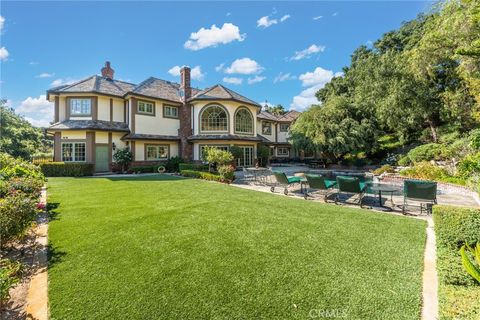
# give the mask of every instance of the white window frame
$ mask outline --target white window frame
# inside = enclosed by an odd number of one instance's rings
[[[179,111],[177,106],[165,105],[163,107],[163,116],[166,118],[171,118],[178,119],[179,117]],[[175,110],[175,115],[172,115],[172,110]]]
[[[169,145],[164,145],[150,144],[146,144],[145,149],[145,160],[148,161],[155,161],[168,160],[169,158]],[[156,148],[157,157],[155,158],[149,158],[148,155],[148,149],[152,147],[155,148]],[[158,156],[160,153],[158,149],[161,148],[165,148],[166,152],[165,151],[166,155],[165,157],[158,157]]]
[[[241,108],[238,108],[234,115],[234,120],[235,128],[234,126],[235,133],[245,134],[249,134],[250,135],[254,133],[254,119],[252,114],[248,108],[244,107],[239,107]],[[240,127],[243,125],[247,125],[247,123],[239,123],[237,117],[237,115],[238,117],[240,112],[246,112],[250,120],[250,126],[251,126],[250,130],[242,130],[246,128],[244,127]]]
[[[199,115],[199,131],[202,133],[228,133],[230,130],[230,116],[228,110],[223,106],[219,104],[212,104],[210,105],[204,106]],[[225,128],[218,129],[212,129],[208,130],[203,128],[203,118],[206,112],[212,108],[217,108],[221,109],[221,111],[225,113],[226,117],[226,121]],[[207,119],[207,125],[211,125],[213,123],[209,123],[209,119]],[[220,123],[219,120],[217,124],[219,128],[220,127]],[[214,121],[212,120],[212,122],[216,122]]]
[[[152,102],[145,101],[139,100],[137,103],[137,113],[142,114],[151,115],[155,115],[155,104]],[[147,107],[151,107],[151,111],[147,111]],[[142,108],[143,106],[143,111],[141,110]]]
[[[265,135],[272,135],[272,123],[267,121],[263,121],[262,124],[262,134]],[[267,133],[263,130],[266,128],[269,127],[269,132]]]
[[[61,145],[61,156],[62,162],[86,162],[87,157],[87,153],[86,142],[62,142]],[[64,158],[64,154],[63,149],[64,151],[64,145],[68,145],[66,144],[71,144],[72,146],[72,160],[65,160]],[[84,159],[82,160],[78,160],[77,158],[76,149],[76,145],[84,145],[84,151],[85,149],[84,155]]]
[[[277,156],[289,156],[290,154],[290,149],[287,147],[278,147],[277,150]],[[281,153],[280,151],[281,149],[282,151]],[[282,152],[285,151],[286,150],[286,152]]]
[[[280,123],[280,132],[288,132],[290,125],[291,124],[285,123]],[[286,129],[282,129],[282,126],[286,126]]]
[[[91,116],[92,112],[92,99],[90,98],[72,98],[69,100],[70,108],[70,116],[76,117],[77,116]],[[83,111],[83,104],[84,102],[88,102],[88,108],[89,112],[88,113],[82,112],[79,113],[75,112],[73,107],[74,103],[79,103],[80,110]]]

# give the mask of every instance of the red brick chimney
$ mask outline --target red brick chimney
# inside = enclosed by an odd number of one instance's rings
[[[114,71],[110,66],[110,62],[108,61],[105,62],[105,68],[104,66],[101,70],[102,76],[103,77],[109,80],[113,80],[114,75]]]
[[[189,161],[193,160],[193,145],[188,141],[188,137],[193,134],[192,129],[192,121],[191,106],[187,100],[192,97],[191,82],[191,78],[190,73],[191,69],[185,66],[180,69],[180,90],[183,96],[183,104],[180,108],[179,111],[180,129],[179,127],[180,149],[180,155],[185,161]]]

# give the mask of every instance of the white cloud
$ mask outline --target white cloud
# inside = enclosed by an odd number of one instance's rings
[[[231,84],[238,85],[242,84],[243,80],[242,78],[232,77],[224,77],[223,80],[223,82]]]
[[[338,12],[335,12],[331,15],[334,17],[338,15]]]
[[[313,20],[318,20],[323,18],[324,17],[320,15],[318,16],[313,17]]]
[[[309,58],[313,55],[317,53],[322,52],[325,50],[325,46],[318,46],[314,44],[312,44],[312,45],[305,49],[300,51],[296,51],[294,55],[289,59],[292,60],[300,60],[305,58]]]
[[[33,126],[40,127],[44,127],[48,126],[54,115],[54,110],[53,103],[46,100],[46,95],[41,95],[36,98],[29,97],[21,102],[20,106],[15,109],[18,113],[24,116],[26,120],[30,122]]]
[[[223,70],[225,64],[223,63],[221,63],[221,64],[215,67],[215,70],[218,72],[222,71],[222,68]]]
[[[9,54],[8,50],[4,47],[1,47],[0,50],[0,61],[6,61],[9,55]]]
[[[2,31],[4,26],[5,18],[2,16],[0,16],[0,31]]]
[[[297,78],[289,73],[285,73],[280,72],[274,79],[273,83],[281,82],[285,81],[290,80],[296,79]]]
[[[282,16],[280,20],[280,22],[283,22],[291,17],[289,14],[285,14],[287,15]]]
[[[78,80],[70,78],[66,78],[64,79],[60,78],[55,80],[50,84],[53,88],[54,87],[62,85],[66,85],[73,84],[73,83],[78,81]]]
[[[267,28],[273,25],[278,23],[278,20],[274,19],[270,19],[269,16],[264,16],[257,20],[257,27],[260,27]]]
[[[49,73],[45,72],[43,73],[42,73],[36,76],[36,78],[49,78],[54,76],[56,74],[52,73]]]
[[[246,57],[246,58],[237,59],[232,63],[230,67],[224,69],[224,72],[228,74],[253,74],[262,72],[264,68],[257,62],[256,61]]]
[[[256,75],[256,76],[252,78],[248,78],[247,82],[249,83],[247,84],[252,84],[260,82],[266,79],[266,78],[267,77],[263,76]]]
[[[324,84],[328,82],[335,76],[340,76],[343,74],[340,72],[334,73],[330,70],[326,70],[320,67],[318,67],[312,72],[307,72],[299,76],[299,80],[303,81],[302,82],[302,86],[311,86],[319,84]]]
[[[31,61],[30,60],[29,65],[37,65],[40,63],[35,61]]]
[[[310,86],[309,88],[305,89],[298,95],[293,98],[291,105],[291,109],[297,110],[301,111],[309,107],[313,104],[319,104],[319,102],[315,95],[318,90],[322,88],[334,77],[342,76],[344,74],[341,72],[334,73],[334,72],[330,70],[326,70],[318,66],[313,72],[308,72],[303,74],[299,76],[299,80],[301,80],[303,86]]]
[[[218,28],[215,24],[208,29],[202,28],[196,32],[191,33],[190,38],[184,44],[184,48],[196,51],[205,48],[213,46],[214,47],[220,44],[226,44],[236,40],[241,41],[245,40],[246,34],[240,34],[239,27],[231,23],[224,23],[222,27]]]
[[[191,68],[191,79],[200,81],[204,79],[204,75],[201,70],[201,68],[200,66],[196,66],[193,68]],[[173,76],[180,76],[180,71],[182,67],[178,66],[174,66],[169,70],[168,71],[169,74]]]
[[[227,17],[231,15],[231,12],[227,12],[226,15]]]

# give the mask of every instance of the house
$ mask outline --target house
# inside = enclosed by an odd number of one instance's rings
[[[190,84],[190,68],[182,67],[180,74],[180,84],[152,77],[138,84],[134,84],[114,79],[114,71],[108,61],[101,70],[101,76],[95,75],[72,84],[55,87],[47,91],[47,99],[55,104],[54,123],[47,129],[48,133],[54,136],[54,161],[94,163],[96,172],[110,171],[112,164],[112,156],[118,148],[129,147],[133,155],[134,165],[145,165],[179,156],[188,161],[201,161],[203,151],[206,146],[215,146],[226,150],[233,145],[240,147],[243,151],[243,155],[239,161],[238,166],[251,166],[255,164],[257,144],[264,143],[271,146],[275,157],[293,157],[292,149],[287,140],[288,126],[298,116],[298,112],[291,112],[279,117],[267,118],[269,114],[261,111],[261,105],[219,84],[203,90],[192,88]],[[266,123],[270,123],[270,131],[263,128]]]

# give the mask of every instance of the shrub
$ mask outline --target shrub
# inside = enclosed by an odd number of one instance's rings
[[[383,165],[383,166],[373,171],[374,174],[376,175],[380,175],[384,173],[395,173],[395,168],[390,165],[386,164],[388,165]]]
[[[179,172],[179,165],[184,162],[183,159],[177,156],[176,156],[169,159],[168,160],[165,165],[166,171],[169,172]]]
[[[443,145],[435,143],[430,143],[428,144],[421,145],[409,151],[407,155],[410,161],[414,163],[418,162],[434,160],[441,160],[445,152],[445,149]]]
[[[223,182],[225,181],[223,177],[221,175],[208,172],[201,171],[187,170],[182,170],[180,175],[187,177],[198,178],[211,181]]]
[[[12,261],[8,259],[0,259],[0,302],[6,302],[9,298],[9,290],[19,283],[21,278],[21,274],[23,267],[21,263],[17,261]]]
[[[121,167],[123,173],[126,169],[127,169],[131,162],[132,162],[133,158],[132,152],[130,151],[129,147],[124,147],[124,148],[116,150],[116,151],[113,156],[114,162]]]
[[[470,132],[468,137],[469,141],[469,145],[472,149],[476,150],[480,150],[480,129],[475,129]]]
[[[211,164],[223,165],[229,163],[231,163],[234,159],[233,154],[228,151],[222,150],[218,148],[214,147],[208,147],[206,148],[205,149],[205,159]]]
[[[235,167],[234,167],[231,165],[222,165],[218,167],[218,172],[222,178],[226,181],[233,181],[235,177]]]
[[[449,176],[448,172],[444,169],[428,162],[419,162],[413,167],[404,169],[400,171],[400,175],[408,177],[417,179],[430,180],[443,180]]]
[[[17,159],[5,153],[0,153],[0,178],[7,180],[16,177],[29,177],[44,180],[44,176],[40,170],[38,166],[27,162],[21,159]]]
[[[36,205],[38,201],[22,191],[16,191],[13,193],[8,195],[2,199],[0,199],[0,225],[2,226],[0,229],[0,236],[3,244],[22,234],[31,224],[35,217],[37,212]]]
[[[476,246],[473,248],[466,244],[462,246],[460,250],[460,254],[462,258],[462,263],[466,271],[480,284],[480,242],[477,242]],[[471,252],[475,260],[471,261],[469,256],[468,256],[467,252]]]
[[[397,163],[398,163],[399,166],[407,166],[411,165],[411,161],[407,155],[403,156],[399,159]]]
[[[460,175],[466,178],[471,176],[474,174],[480,174],[480,152],[477,153],[472,155],[469,155],[465,157],[465,158],[460,161],[457,167],[458,173]]]
[[[480,209],[464,208],[449,206],[433,206],[433,215],[435,226],[438,254],[438,269],[440,276],[445,283],[459,285],[473,284],[471,277],[463,270],[461,257],[459,253],[459,248],[466,243],[472,246],[480,240]]]
[[[92,176],[94,173],[94,164],[88,163],[74,163],[54,162],[49,163],[44,163],[39,165],[44,175],[48,177],[71,177]]]
[[[184,163],[180,163],[179,166],[179,171],[187,170],[202,171],[207,171],[209,170],[209,166],[205,164]]]
[[[6,182],[6,191],[10,193],[17,191],[21,191],[31,197],[37,199],[40,195],[41,190],[45,181],[29,177],[16,177]]]

